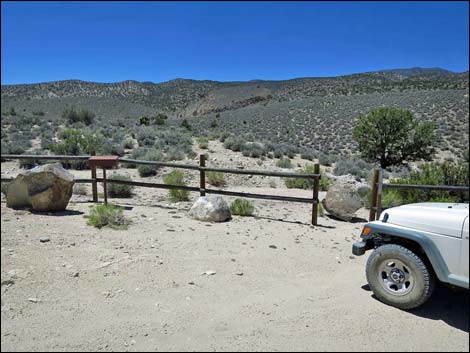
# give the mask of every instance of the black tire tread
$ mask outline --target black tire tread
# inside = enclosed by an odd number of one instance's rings
[[[395,303],[391,301],[386,297],[385,297],[378,292],[374,291],[374,293],[379,300],[385,303],[399,308],[405,310],[409,310],[417,307],[421,305],[429,299],[433,292],[435,284],[434,274],[433,273],[422,259],[411,250],[403,246],[396,244],[387,244],[379,247],[369,256],[366,267],[366,275],[369,285],[372,290],[371,281],[371,262],[382,252],[399,252],[413,261],[419,269],[424,279],[424,289],[423,293],[418,300],[407,303]]]

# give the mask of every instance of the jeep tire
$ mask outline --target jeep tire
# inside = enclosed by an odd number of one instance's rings
[[[367,262],[366,269],[366,275],[370,288],[378,299],[386,304],[402,309],[408,310],[418,307],[428,300],[432,293],[434,288],[435,280],[432,270],[420,257],[410,250],[402,246],[394,244],[389,244],[381,246],[374,250]]]

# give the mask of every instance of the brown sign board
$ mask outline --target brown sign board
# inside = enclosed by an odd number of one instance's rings
[[[95,167],[110,168],[115,167],[118,165],[119,161],[119,156],[93,156],[89,158],[89,163],[90,167],[94,166]]]

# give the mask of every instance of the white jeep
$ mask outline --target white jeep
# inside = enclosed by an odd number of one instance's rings
[[[417,203],[391,208],[383,211],[379,220],[367,223],[362,230],[361,237],[363,241],[353,244],[353,255],[363,255],[368,249],[374,249],[367,262],[366,271],[367,280],[371,289],[379,300],[387,304],[403,309],[412,309],[422,304],[431,296],[436,279],[443,283],[468,289],[469,285],[469,204],[435,203]]]

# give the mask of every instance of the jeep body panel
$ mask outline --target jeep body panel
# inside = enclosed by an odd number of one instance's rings
[[[387,223],[398,225],[435,234],[457,238],[462,238],[462,226],[469,213],[469,205],[456,203],[415,203],[392,208],[381,213],[380,221],[387,217]],[[453,256],[458,257],[457,252]],[[456,250],[459,254],[460,249]]]

